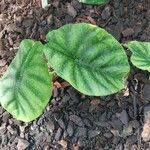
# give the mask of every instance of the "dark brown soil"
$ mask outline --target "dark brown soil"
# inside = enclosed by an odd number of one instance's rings
[[[3,150],[30,150],[34,149],[41,150],[77,150],[81,149],[86,150],[146,150],[150,149],[150,115],[144,115],[150,113],[150,82],[148,81],[149,73],[140,70],[132,66],[126,89],[114,95],[103,97],[91,97],[80,94],[70,86],[65,88],[55,88],[53,96],[51,101],[48,105],[43,114],[36,120],[29,124],[23,123],[12,118],[12,116],[0,107],[0,149]],[[23,1],[19,0],[0,0],[0,75],[1,77],[14,57],[21,39],[30,38],[44,42],[46,33],[63,25],[69,23],[88,22],[102,27],[111,33],[121,42],[126,42],[132,40],[150,41],[150,0],[113,0],[105,6],[95,6],[82,4],[75,0],[49,0],[49,7],[42,9],[38,0],[27,0]],[[144,124],[144,119],[147,120]],[[144,131],[142,134],[143,128],[144,125]]]

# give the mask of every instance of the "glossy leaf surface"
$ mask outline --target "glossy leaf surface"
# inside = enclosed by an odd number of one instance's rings
[[[78,24],[72,24],[66,25],[56,30],[49,32],[47,36],[48,42],[45,47],[45,54],[47,58],[49,63],[53,68],[58,75],[69,82],[72,86],[81,92],[87,95],[103,96],[115,93],[120,90],[124,87],[125,77],[129,71],[129,67],[126,55],[121,45],[107,32],[105,30],[93,25],[84,23]]]
[[[16,56],[8,68],[6,72],[0,81],[0,102],[3,107],[17,119],[22,121],[27,122],[31,121],[38,117],[43,111],[48,102],[51,95],[52,85],[52,77],[53,76],[49,75],[47,64],[43,56],[43,45],[39,42],[35,42],[31,40],[23,40],[20,45],[20,47]]]

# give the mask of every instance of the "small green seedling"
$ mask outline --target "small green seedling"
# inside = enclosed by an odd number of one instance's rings
[[[87,95],[100,96],[109,95],[117,92],[123,88],[130,69],[125,51],[120,43],[111,35],[103,29],[93,25],[84,23],[80,23],[78,24],[68,24],[56,30],[50,31],[47,35],[47,42],[44,46],[39,42],[35,42],[31,40],[23,40],[20,45],[20,47],[16,56],[8,68],[6,72],[0,81],[0,102],[2,106],[16,118],[25,122],[31,121],[37,118],[42,113],[48,102],[52,94],[52,82],[53,74],[48,71],[48,66],[44,56],[45,55],[49,65],[53,68],[56,74],[70,83],[74,88]],[[147,42],[142,42],[132,41],[125,45],[132,51],[131,60],[133,64],[141,69],[150,71],[150,44]]]
[[[80,0],[78,1],[84,3],[89,4],[105,4],[109,1],[107,0]]]

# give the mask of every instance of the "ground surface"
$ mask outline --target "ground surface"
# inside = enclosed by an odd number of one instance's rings
[[[89,150],[146,150],[150,149],[150,143],[148,142],[150,139],[150,118],[148,113],[150,110],[150,83],[148,80],[148,73],[132,67],[129,77],[126,90],[120,92],[114,95],[106,97],[90,97],[79,94],[77,91],[70,87],[55,89],[52,101],[50,102],[42,116],[32,123],[28,124],[25,124],[14,119],[5,111],[0,106],[0,150],[21,150],[25,149],[30,150],[34,149],[41,150],[71,150],[69,149],[78,150],[78,149]],[[81,4],[76,0],[49,0],[49,7],[44,10],[40,7],[40,3],[36,0],[31,1],[27,0],[23,1],[19,0],[0,0],[0,77],[4,73],[7,67],[15,55],[20,41],[25,38],[31,38],[43,41],[45,40],[45,36],[48,31],[59,27],[67,23],[84,22],[95,24],[104,28],[115,36],[119,41],[124,42],[134,39],[144,41],[150,41],[150,0],[113,0],[108,4],[104,6],[94,6]]]

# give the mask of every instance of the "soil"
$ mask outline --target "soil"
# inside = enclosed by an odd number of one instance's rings
[[[150,88],[149,73],[138,69],[133,66],[132,65],[130,74],[128,79],[126,88],[116,94],[105,97],[91,97],[81,94],[70,86],[58,88],[54,88],[53,96],[47,107],[41,116],[31,123],[26,124],[15,119],[7,112],[2,108],[0,106],[0,150],[35,150],[89,150],[150,150]],[[42,10],[39,0],[23,0],[0,0],[0,77],[4,73],[17,51],[20,41],[25,38],[30,38],[44,42],[46,33],[63,25],[69,23],[88,22],[102,27],[111,33],[121,42],[126,42],[131,40],[150,41],[150,0],[112,0],[107,4],[103,6],[95,6],[82,4],[75,0],[49,0],[49,6]],[[127,49],[127,53],[130,58],[130,54]]]

